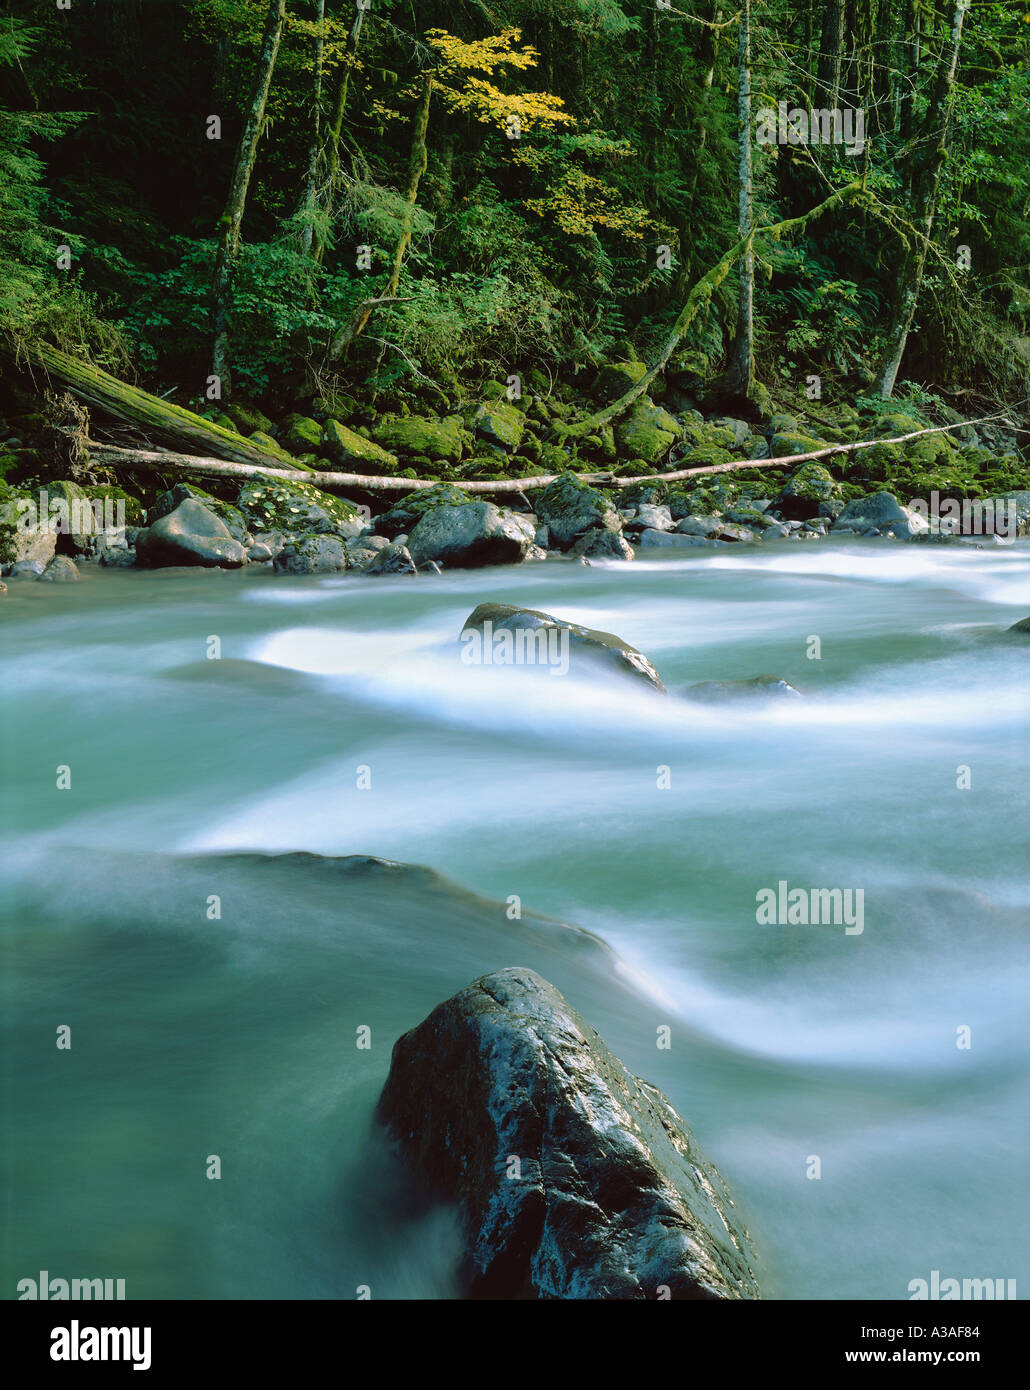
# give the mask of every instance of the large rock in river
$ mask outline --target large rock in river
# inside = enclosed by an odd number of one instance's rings
[[[461,1280],[472,1297],[559,1299],[758,1299],[749,1237],[721,1175],[703,1156],[691,1132],[658,1088],[632,1075],[557,990],[530,969],[512,967],[481,978],[436,1008],[422,1024],[398,1039],[377,1114],[428,1188],[460,1206],[466,1242]]]
[[[137,563],[144,567],[189,566],[239,568],[248,561],[244,546],[231,535],[225,523],[199,501],[187,497],[172,511],[156,520],[152,526],[139,532],[136,539]]]
[[[566,551],[585,533],[595,529],[622,530],[622,522],[617,510],[604,494],[583,482],[572,473],[564,473],[547,486],[537,499],[536,513],[540,521],[548,527],[550,545]]]
[[[465,568],[522,562],[535,542],[535,525],[520,514],[503,510],[488,502],[470,502],[462,505],[437,507],[425,513],[410,532],[407,547],[416,566],[432,561],[448,566]]]
[[[485,603],[478,606],[465,622],[462,635],[476,631],[493,634],[504,631],[513,633],[547,631],[569,634],[563,640],[568,643],[570,660],[576,664],[594,664],[606,670],[645,681],[656,690],[664,693],[666,689],[657,672],[645,655],[613,634],[588,628],[553,616],[544,612],[505,604]]]

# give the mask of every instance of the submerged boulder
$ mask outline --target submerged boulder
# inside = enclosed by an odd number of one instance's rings
[[[224,522],[199,501],[188,496],[172,511],[160,517],[148,528],[139,532],[136,538],[137,564],[146,567],[189,566],[239,568],[248,561],[244,546],[232,536]]]
[[[536,526],[520,514],[503,510],[488,502],[470,502],[462,505],[438,507],[424,514],[411,530],[407,545],[416,567],[427,561],[434,561],[449,566],[466,568],[522,562],[534,542]]]
[[[571,623],[541,611],[498,603],[485,603],[478,606],[465,622],[462,635],[476,631],[493,633],[505,631],[510,633],[548,631],[568,634],[562,641],[568,644],[570,660],[580,664],[594,664],[621,675],[643,680],[655,689],[664,693],[666,688],[648,658],[613,634]]]
[[[722,1177],[700,1152],[696,1139],[659,1089],[632,1074],[555,988],[528,968],[509,968],[479,979],[436,1008],[422,1024],[398,1039],[377,1113],[424,1184],[460,1207],[466,1243],[461,1279],[472,1297],[547,1299],[743,1299],[760,1297],[748,1235]]]
[[[683,693],[687,698],[708,703],[722,703],[756,699],[777,698],[801,698],[801,692],[784,680],[770,675],[760,675],[752,678],[721,681],[709,681],[696,683],[686,688]]]

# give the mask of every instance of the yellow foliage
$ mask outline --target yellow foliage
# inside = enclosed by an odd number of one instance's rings
[[[630,240],[641,240],[648,221],[646,211],[639,207],[619,204],[617,193],[602,180],[577,166],[564,169],[558,183],[551,187],[545,197],[526,201],[525,206],[540,216],[550,215],[562,231],[571,236],[594,236],[603,228],[620,234]]]

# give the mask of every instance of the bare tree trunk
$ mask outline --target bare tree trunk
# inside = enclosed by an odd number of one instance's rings
[[[879,394],[886,399],[892,396],[917,305],[936,214],[941,172],[946,159],[955,94],[955,80],[961,46],[963,24],[968,0],[955,0],[950,40],[941,58],[924,130],[928,151],[922,162],[915,184],[919,217],[917,242],[909,247],[900,282],[902,286],[888,336],[888,346],[878,386]]]
[[[304,206],[310,216],[316,204],[316,194],[319,170],[322,159],[321,138],[321,116],[325,11],[325,0],[318,0],[316,17],[317,31],[315,50],[315,79],[312,124],[312,136],[304,198]],[[302,234],[302,248],[306,254],[311,254],[313,242],[313,223],[309,220],[304,226]]]
[[[214,273],[214,303],[215,337],[212,364],[212,374],[219,379],[223,395],[228,396],[230,387],[229,334],[233,275],[238,255],[241,229],[249,184],[256,159],[258,143],[264,122],[268,96],[280,44],[286,9],[286,0],[270,0],[257,71],[257,77],[246,122],[236,153],[233,177],[228,200],[219,225],[219,244]]]
[[[739,290],[737,330],[726,379],[727,388],[731,395],[746,397],[751,389],[754,372],[753,316],[754,280],[754,256],[750,234],[753,222],[752,205],[751,56],[750,0],[743,0],[738,42],[738,234],[741,239],[748,238],[746,248],[738,266]]]
[[[399,285],[404,258],[410,245],[413,226],[413,213],[421,178],[427,166],[427,148],[426,141],[433,84],[432,75],[426,74],[423,79],[419,102],[415,115],[407,183],[404,195],[405,210],[401,230],[394,248],[389,279],[377,298],[381,301],[394,298]],[[337,359],[364,330],[373,312],[372,301],[366,301],[366,306],[334,341],[330,350],[330,358]]]

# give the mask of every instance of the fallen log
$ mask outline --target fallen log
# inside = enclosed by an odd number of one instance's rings
[[[38,372],[49,381],[55,381],[91,407],[137,427],[152,439],[179,449],[214,455],[243,464],[255,466],[274,464],[276,456],[251,443],[248,439],[213,423],[190,411],[124,382],[91,364],[44,343],[22,344],[0,333],[0,358],[34,375]]]
[[[242,481],[266,478],[283,481],[306,482],[328,493],[357,489],[372,492],[409,492],[436,486],[435,480],[284,468],[281,464],[265,466],[171,452],[130,449],[91,440],[88,453],[94,462],[114,468],[121,467],[183,472],[196,477],[238,478]],[[832,445],[811,451],[775,458],[747,459],[662,473],[621,477],[608,472],[577,473],[580,482],[623,489],[643,482],[676,482],[699,476],[746,469],[782,468],[839,454],[847,454],[875,446],[903,443],[920,436],[951,431],[996,420],[1008,422],[1003,415],[997,414],[975,420],[917,430],[899,436]],[[544,488],[562,475],[553,473],[510,479],[457,481],[456,485],[471,494],[513,493]]]

